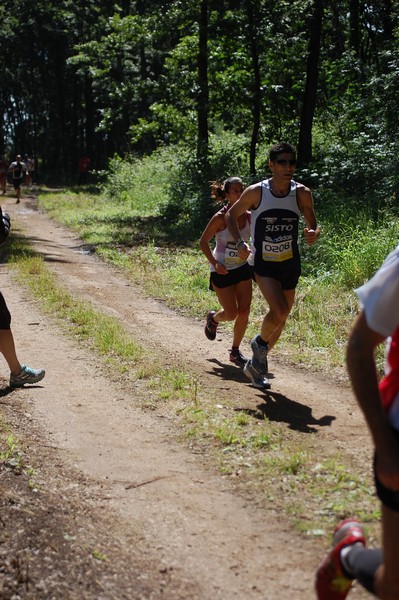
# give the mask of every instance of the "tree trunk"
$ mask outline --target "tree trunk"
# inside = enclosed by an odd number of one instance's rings
[[[257,40],[257,32],[254,24],[258,22],[256,7],[255,4],[256,0],[247,0],[246,4],[248,23],[249,42],[250,48],[253,73],[253,122],[250,147],[250,173],[253,178],[256,174],[256,150],[260,126],[261,104],[261,88],[259,62],[259,54]]]
[[[199,25],[199,41],[198,64],[198,84],[199,86],[197,112],[198,131],[197,148],[197,158],[202,169],[206,169],[208,158],[208,145],[209,141],[208,132],[209,93],[208,82],[208,51],[207,47],[208,33],[208,0],[201,0],[200,6]]]
[[[360,49],[360,42],[359,19],[359,0],[350,0],[350,6],[349,25],[350,29],[349,44],[351,48],[355,53],[356,57],[359,57]]]
[[[324,0],[314,0],[314,11],[311,25],[308,49],[307,70],[306,80],[300,126],[298,146],[298,162],[299,166],[308,165],[312,159],[312,127],[316,103],[319,66],[319,61],[321,37],[324,3]]]

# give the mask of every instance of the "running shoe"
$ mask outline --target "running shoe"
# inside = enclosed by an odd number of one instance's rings
[[[21,387],[27,384],[32,384],[36,383],[40,381],[44,378],[45,374],[45,369],[40,369],[36,370],[29,367],[25,365],[21,365],[21,371],[17,374],[10,373],[10,387]]]
[[[271,386],[268,380],[265,376],[255,369],[252,363],[252,360],[248,360],[245,365],[243,371],[246,376],[251,380],[253,387],[260,389],[270,389]]]
[[[344,600],[347,596],[352,585],[353,580],[344,570],[341,562],[340,555],[342,549],[348,546],[356,544],[366,545],[363,528],[361,524],[356,520],[350,519],[346,519],[337,526],[333,539],[333,546],[330,552],[318,567],[316,575],[316,589],[318,600]]]
[[[243,366],[248,360],[241,352],[238,347],[232,347],[229,351],[229,357],[231,362],[238,366]]]
[[[257,340],[257,335],[251,341],[250,345],[253,353],[252,360],[252,364],[255,369],[260,373],[264,375],[268,374],[268,363],[267,356],[269,348],[269,345],[264,346],[259,344]]]
[[[218,325],[219,324],[215,322],[213,318],[216,313],[216,311],[211,311],[207,313],[205,328],[205,333],[206,337],[210,340],[214,340],[216,337],[216,333]]]

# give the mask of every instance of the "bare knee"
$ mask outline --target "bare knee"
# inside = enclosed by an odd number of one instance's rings
[[[284,324],[289,314],[290,310],[288,306],[284,306],[280,305],[282,306],[274,307],[269,313],[270,317],[269,318],[274,322],[276,326],[279,326]]]

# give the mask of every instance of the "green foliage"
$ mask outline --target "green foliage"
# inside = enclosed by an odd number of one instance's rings
[[[339,196],[339,190],[336,195],[327,189],[316,208],[322,233],[319,243],[310,249],[303,243],[301,252],[303,257],[304,274],[309,275],[331,281],[340,285],[345,289],[353,289],[361,285],[373,275],[389,252],[395,248],[398,242],[398,219],[395,213],[388,209],[376,211],[372,203],[360,205],[361,199],[357,197],[345,199]],[[319,190],[320,196],[324,194]]]
[[[345,287],[350,289],[360,286],[372,276],[381,264],[389,252],[394,249],[398,241],[398,222],[393,220],[382,222],[378,224],[371,220],[360,219],[358,223],[352,225],[348,224],[346,228],[342,228],[340,232],[335,232],[330,236],[329,245],[329,262],[331,266],[335,265],[335,279]]]
[[[103,187],[103,191],[106,197],[119,204],[123,204],[125,208],[142,215],[156,215],[167,200],[167,189],[173,180],[177,162],[175,149],[171,147],[160,147],[156,152],[141,159],[134,156],[127,156],[123,159],[115,155],[110,162],[109,169],[106,174],[106,180]],[[145,199],[142,198],[145,193]]]
[[[190,147],[179,146],[176,150],[177,167],[168,191],[168,202],[164,206],[162,213],[168,235],[176,242],[197,239],[210,217],[215,211],[215,207],[210,195],[210,182],[217,180],[223,180],[230,176],[240,176],[245,182],[249,177],[247,139],[243,136],[235,135],[231,132],[221,131],[216,135],[211,135],[209,145],[209,160],[208,171],[204,172]]]
[[[76,178],[79,158],[83,152],[89,154],[97,171],[107,168],[109,157],[131,154],[145,155],[162,145],[195,145],[198,123],[199,4],[191,0],[116,3],[103,0],[64,0],[45,2],[39,0],[32,5],[21,0],[4,0],[0,7],[1,23],[0,42],[4,51],[0,58],[3,85],[0,100],[4,123],[4,140],[0,139],[0,153],[27,152],[35,156],[41,180],[61,182]],[[353,3],[345,0],[325,4],[315,118],[313,127],[315,159],[326,159],[322,172],[327,168],[331,170],[332,178],[351,195],[361,193],[384,195],[384,202],[389,200],[391,192],[398,193],[398,176],[396,163],[399,120],[395,109],[398,88],[397,9],[396,3],[374,2],[360,5],[358,19],[352,20]],[[254,127],[256,97],[260,98],[260,118],[257,150],[281,139],[297,142],[306,80],[306,60],[314,2],[310,0],[283,1],[277,4],[262,0],[253,3],[237,2],[209,3],[207,56],[208,126],[211,136],[227,129],[231,135],[249,136]],[[200,223],[207,212],[207,190],[198,193],[187,188],[188,213]],[[194,162],[186,169],[191,183],[199,170],[197,190],[217,169],[212,163],[208,174]],[[250,16],[257,23],[255,40]],[[256,76],[255,64],[259,65],[259,81]]]
[[[208,169],[205,173],[195,155],[195,150],[190,146],[183,144],[175,146],[163,146],[153,153],[142,158],[128,156],[123,159],[117,156],[112,159],[109,169],[106,173],[103,192],[107,198],[120,205],[131,214],[152,215],[160,215],[164,233],[174,242],[193,240],[197,239],[206,223],[215,210],[210,194],[210,181],[221,180],[233,175],[241,176],[245,184],[249,184],[248,149],[248,139],[244,136],[221,130],[216,134],[210,136]],[[146,198],[143,202],[143,192]]]
[[[1,438],[0,436],[0,464],[4,464],[8,468],[14,470],[19,473],[23,470],[29,471],[30,467],[25,465],[24,454],[19,446],[18,442],[14,437],[12,433],[8,433],[8,431],[2,431],[2,426],[0,429]]]

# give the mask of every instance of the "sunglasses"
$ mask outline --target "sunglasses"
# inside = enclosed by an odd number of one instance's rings
[[[290,165],[288,166],[295,166],[297,163],[296,159],[276,159],[277,160],[273,161],[279,165],[284,166]]]

